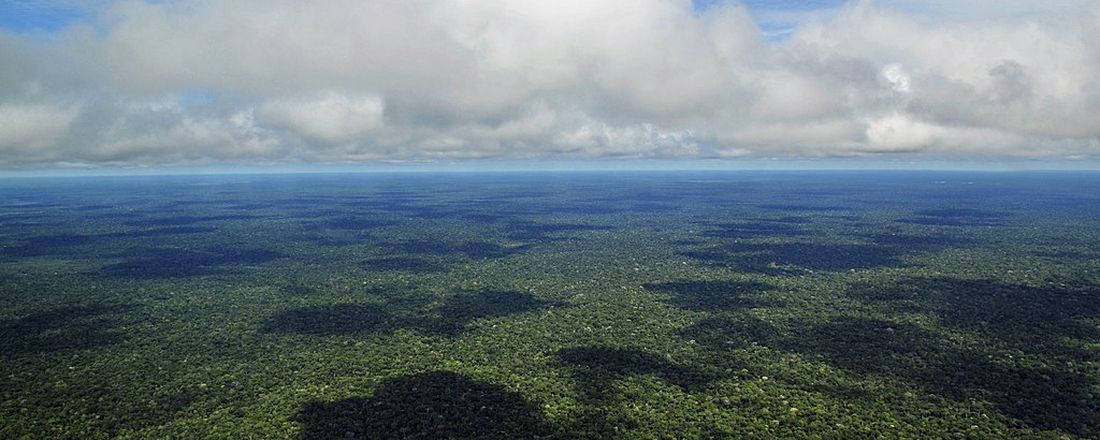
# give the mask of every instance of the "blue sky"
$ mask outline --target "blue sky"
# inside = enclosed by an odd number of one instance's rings
[[[37,32],[52,32],[57,31],[75,22],[91,22],[95,13],[95,2],[84,2],[56,0],[51,1],[33,0],[6,0],[0,3],[0,28],[20,33]]]
[[[784,39],[809,13],[834,10],[846,3],[842,0],[777,0],[773,1],[761,0],[748,0],[740,3],[748,8],[752,13],[763,33],[770,39]],[[727,3],[725,0],[694,0],[694,6],[697,10],[704,11],[714,6]]]
[[[316,0],[306,8],[292,0],[0,0],[0,170],[250,166],[267,167],[421,166],[407,164],[612,162],[691,163],[753,167],[785,160],[791,164],[847,163],[857,167],[912,163],[1004,164],[1094,168],[1100,154],[1100,90],[1094,84],[1100,70],[1100,0],[868,0],[746,1],[731,9],[719,0],[486,0],[474,1]]]

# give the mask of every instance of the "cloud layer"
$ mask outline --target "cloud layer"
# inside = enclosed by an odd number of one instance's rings
[[[519,1],[515,0],[362,1],[201,0],[151,3],[124,0],[103,6],[95,20],[48,33],[0,32],[0,167],[216,163],[350,162],[494,158],[513,159],[807,157],[912,153],[938,157],[955,155],[1065,159],[1100,157],[1100,2],[1053,1],[1043,10],[1005,1],[1002,15],[984,15],[972,7],[950,11],[949,3],[860,2],[799,14],[788,37],[776,42],[758,27],[759,11],[728,2],[697,9],[690,0]]]

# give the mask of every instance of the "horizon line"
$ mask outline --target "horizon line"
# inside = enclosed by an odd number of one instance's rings
[[[458,167],[447,168],[435,167],[368,167],[352,168],[338,167],[324,168],[198,167],[181,169],[177,168],[95,169],[66,169],[14,171],[0,169],[0,180],[5,180],[62,178],[67,179],[125,177],[252,176],[311,175],[461,174],[616,173],[691,173],[695,172],[728,173],[796,173],[800,172],[819,173],[932,173],[1023,174],[1034,173],[1083,174],[1100,173],[1100,168],[1044,167],[1011,168],[1007,167],[906,167],[587,167],[565,168],[559,167],[529,168],[490,167],[482,168]]]

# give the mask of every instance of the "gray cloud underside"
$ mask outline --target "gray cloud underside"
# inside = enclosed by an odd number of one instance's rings
[[[1100,3],[1082,2],[1036,15],[946,19],[891,5],[860,2],[801,22],[787,40],[767,42],[747,9],[732,4],[695,12],[689,0],[427,1],[238,1],[112,3],[93,24],[74,25],[53,35],[0,33],[0,167],[130,165],[226,162],[339,162],[490,158],[673,158],[770,156],[811,157],[905,153],[1050,158],[1091,158],[1100,153]]]

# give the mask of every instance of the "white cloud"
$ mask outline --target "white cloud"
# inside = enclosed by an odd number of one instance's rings
[[[24,104],[0,103],[0,152],[8,152],[17,153],[21,151],[34,152],[51,147],[63,135],[75,118],[79,109],[75,106],[63,106],[44,104]]]
[[[123,164],[130,160],[157,160],[164,158],[173,161],[201,162],[206,161],[229,160],[254,157],[279,157],[283,152],[280,146],[281,142],[256,125],[251,111],[246,110],[230,114],[191,114],[174,102],[145,102],[141,103],[128,103],[125,108],[113,109],[118,115],[114,120],[102,125],[98,122],[84,121],[93,137],[89,139],[90,145],[77,147],[65,153],[67,157],[76,157],[84,160]]]
[[[877,152],[904,152],[919,151],[933,144],[936,138],[943,135],[943,130],[939,127],[919,121],[914,120],[910,117],[899,114],[894,114],[884,117],[867,121],[866,135],[868,142],[868,151]]]
[[[997,2],[1012,13],[982,14],[994,6],[960,2],[862,1],[807,18],[782,42],[768,42],[747,10],[730,3],[699,12],[686,0],[527,1],[523,0],[437,0],[417,2],[330,0],[308,3],[274,0],[144,2],[129,0],[112,3],[92,27],[78,24],[47,38],[0,33],[0,146],[7,166],[67,163],[137,164],[218,161],[356,161],[502,157],[517,158],[820,156],[910,153],[1046,157],[1098,157],[1100,109],[1100,5],[1097,1]]]
[[[347,96],[332,91],[319,97],[308,99],[279,99],[263,103],[258,110],[258,116],[265,125],[288,128],[295,134],[310,142],[327,145],[335,145],[346,144],[363,138],[383,126],[384,102],[379,96]]]
[[[881,0],[880,4],[919,14],[932,14],[938,18],[943,17],[959,20],[989,20],[1010,18],[1051,17],[1063,16],[1068,13],[1083,10],[1095,4],[1092,0],[964,0]]]

